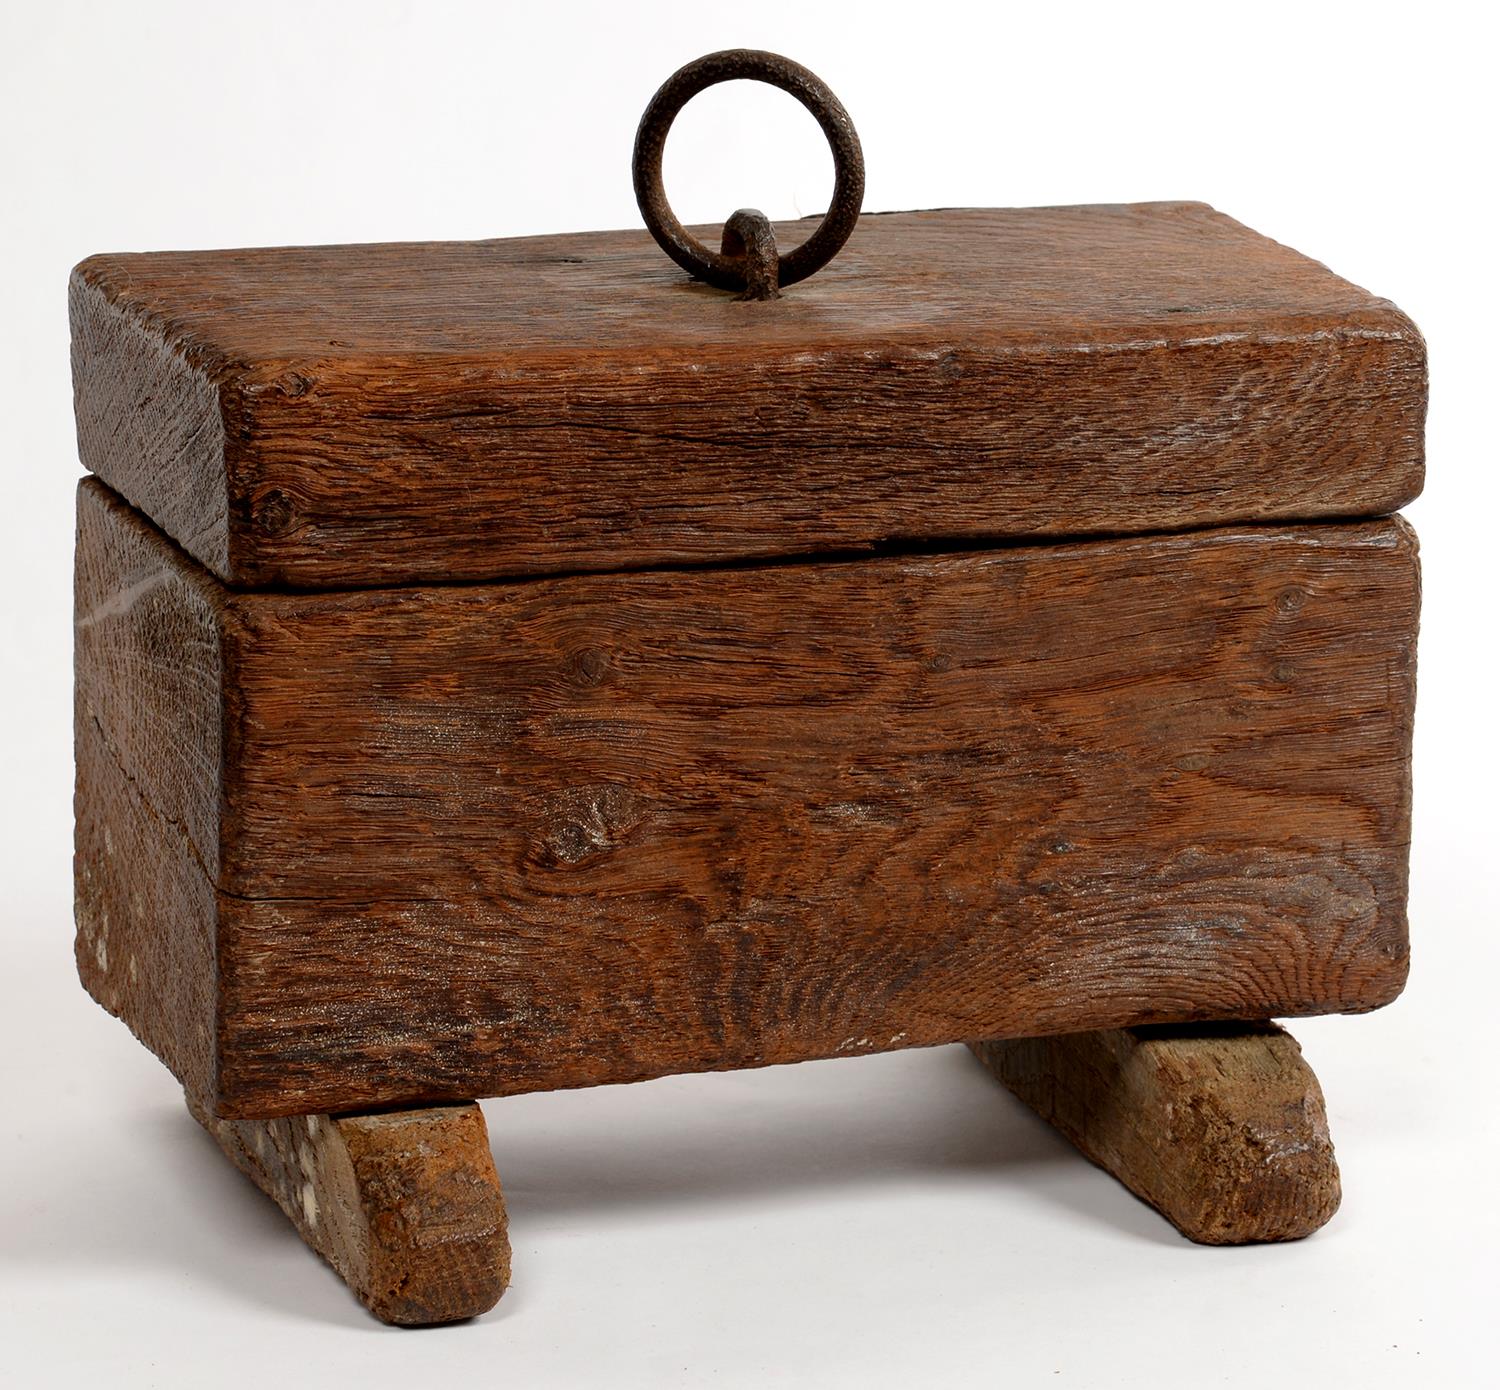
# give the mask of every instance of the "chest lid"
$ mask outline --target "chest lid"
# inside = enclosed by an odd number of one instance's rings
[[[1422,338],[1400,310],[1200,203],[866,214],[834,262],[775,301],[745,302],[687,278],[642,230],[486,241],[95,256],[74,270],[70,298],[81,461],[222,579],[240,587],[339,588],[721,562],[1389,513],[1420,491],[1427,369]],[[807,228],[778,226],[778,243],[795,245]]]

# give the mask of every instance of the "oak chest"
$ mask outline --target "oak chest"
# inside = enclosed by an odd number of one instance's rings
[[[201,1116],[298,1209],[293,1118],[414,1109],[512,1093],[937,1044],[1373,1009],[1402,989],[1418,571],[1414,534],[1394,511],[1420,491],[1426,382],[1423,340],[1397,308],[1199,203],[868,214],[823,273],[769,301],[742,300],[682,275],[641,231],[494,241],[92,257],[72,277],[73,355],[81,461],[77,583],[77,955],[85,986],[173,1068]]]

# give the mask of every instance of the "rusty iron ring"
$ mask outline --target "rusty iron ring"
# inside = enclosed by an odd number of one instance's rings
[[[822,222],[798,248],[777,256],[777,283],[783,287],[807,278],[827,263],[845,243],[858,221],[864,192],[864,163],[860,142],[848,113],[830,89],[808,69],[780,55],[759,50],[739,49],[711,53],[681,68],[664,83],[648,104],[637,131],[633,157],[633,174],[636,197],[647,226],[665,253],[690,274],[722,289],[746,290],[745,256],[714,253],[687,232],[670,208],[663,182],[662,159],[668,133],[678,113],[691,98],[712,85],[742,79],[763,81],[791,94],[811,112],[829,140],[835,164],[835,183],[831,202]]]

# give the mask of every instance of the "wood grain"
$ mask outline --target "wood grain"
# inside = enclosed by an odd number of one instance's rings
[[[171,765],[215,713],[223,720],[220,765],[202,758],[201,807],[158,817],[164,837],[217,817],[215,896],[213,1014],[205,1021],[197,996],[154,995],[167,1021],[125,1015],[147,1041],[206,1026],[217,1063],[209,1102],[221,1115],[259,1116],[408,1104],[956,1041],[1174,1021],[1364,1010],[1390,1001],[1405,981],[1409,767],[1418,586],[1414,537],[1403,521],[1256,528],[933,556],[336,594],[235,594],[219,586],[95,482],[80,494],[84,570],[103,570],[88,554],[148,550],[174,579],[132,603],[100,595],[80,641],[80,690],[96,689],[102,667],[124,710],[155,708],[131,687],[159,680],[151,642],[128,628],[209,625],[193,642],[221,653],[224,691],[204,680],[195,712],[147,717],[115,761]],[[129,917],[133,880],[179,873],[180,855],[121,864],[102,910]],[[80,740],[81,805],[94,795],[87,739]],[[86,838],[79,873],[96,870]]]
[[[972,1049],[993,1075],[1098,1164],[1169,1219],[1189,1239],[1209,1245],[1298,1240],[1321,1228],[1340,1206],[1341,1190],[1321,1089],[1293,1037],[1272,1023],[1221,1026],[1189,1025],[974,1043]]]
[[[188,1093],[189,1108],[233,1162],[279,1205],[306,1242],[331,1264],[355,1294],[383,1322],[405,1325],[427,1325],[471,1318],[492,1308],[508,1287],[511,1256],[503,1197],[493,1164],[484,1117],[476,1104],[362,1115],[313,1115],[265,1121],[215,1119]]]
[[[242,587],[351,587],[645,567],[1019,537],[1125,534],[1227,523],[1383,515],[1420,491],[1427,372],[1421,335],[1395,307],[1198,203],[867,215],[833,265],[773,303],[746,303],[687,280],[641,231],[477,242],[98,256],[77,267],[70,288],[81,459],[221,578]],[[789,246],[807,232],[794,223],[777,234]]]
[[[217,947],[225,672],[220,629],[224,608],[222,587],[144,525],[128,523],[129,513],[96,482],[86,481],[80,489],[75,579],[75,880],[76,954],[80,976],[97,1001],[123,1018],[195,1094],[212,1097],[217,1091]]]

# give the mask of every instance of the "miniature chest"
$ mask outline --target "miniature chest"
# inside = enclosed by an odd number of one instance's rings
[[[330,1241],[327,1184],[367,1195],[369,1164],[415,1164],[391,1110],[451,1157],[436,1204],[474,1249],[504,1238],[474,1098],[968,1040],[1014,1088],[1059,1091],[1068,1065],[1135,1086],[1183,1024],[1231,1020],[1280,1067],[1291,1044],[1259,1020],[1379,1007],[1402,989],[1418,570],[1413,532],[1394,512],[1420,490],[1426,381],[1423,340],[1398,309],[1200,203],[866,214],[828,267],[773,299],[745,299],[684,276],[641,231],[475,242],[101,256],[82,263],[70,287],[81,483],[77,581],[77,954],[85,986],[173,1068],[198,1114],[315,1240]],[[445,1267],[435,1304],[373,1295],[380,1312],[409,1322],[470,1313]],[[1087,1116],[1053,1094],[1054,1119],[1088,1147]],[[1104,1050],[1087,1066],[1043,1041]]]

